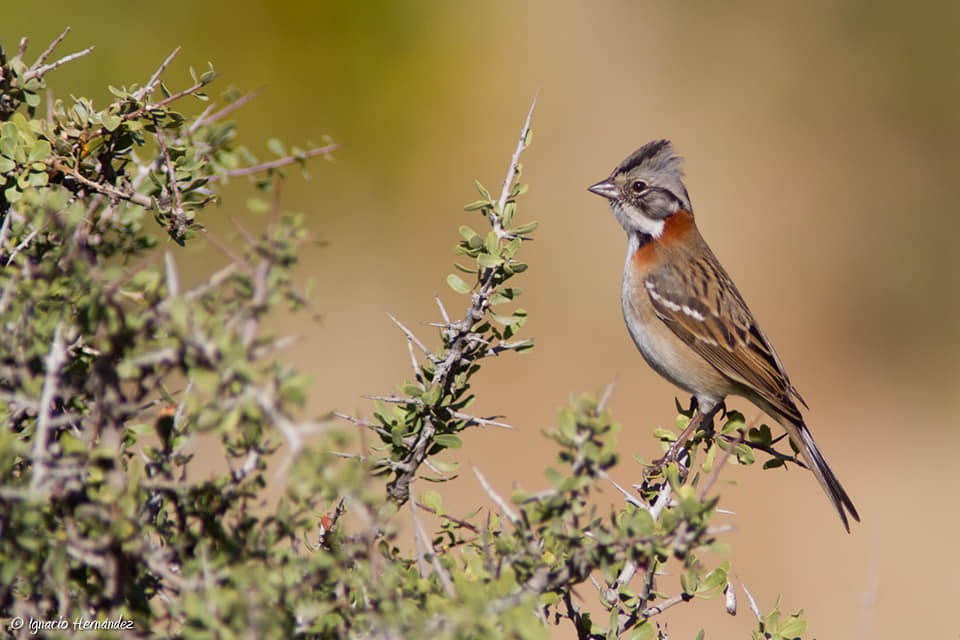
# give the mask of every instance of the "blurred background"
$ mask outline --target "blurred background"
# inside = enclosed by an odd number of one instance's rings
[[[810,428],[860,510],[864,522],[847,535],[815,480],[805,472],[726,468],[722,506],[736,511],[732,562],[765,612],[782,593],[784,610],[806,609],[810,636],[825,638],[956,637],[958,479],[950,465],[960,450],[960,296],[960,227],[956,204],[960,150],[960,3],[926,3],[923,11],[897,2],[729,3],[691,2],[253,2],[45,2],[41,11],[25,2],[8,2],[0,28],[0,40],[12,54],[21,36],[30,36],[32,60],[66,25],[74,28],[59,55],[95,44],[95,52],[48,77],[60,96],[88,94],[101,106],[110,99],[105,86],[143,83],[177,44],[184,49],[164,78],[173,90],[188,86],[187,68],[213,63],[222,76],[213,93],[231,86],[263,93],[238,114],[242,141],[266,159],[266,138],[321,143],[325,133],[344,145],[332,163],[313,161],[308,182],[294,176],[282,186],[285,209],[306,213],[315,236],[326,243],[307,254],[302,277],[314,279],[320,323],[280,319],[278,329],[303,336],[291,357],[317,380],[310,410],[371,412],[361,394],[390,392],[410,374],[406,344],[385,313],[412,325],[439,319],[432,294],[440,292],[452,310],[464,305],[445,285],[459,224],[475,223],[461,206],[476,198],[475,177],[497,191],[530,101],[539,92],[532,146],[523,158],[530,192],[521,202],[519,218],[543,225],[524,253],[532,268],[520,280],[534,351],[489,362],[477,381],[478,413],[503,413],[518,429],[467,432],[459,460],[480,468],[503,493],[516,483],[538,489],[554,453],[540,432],[573,394],[617,383],[610,407],[622,425],[620,482],[640,479],[631,454],[652,458],[660,452],[650,430],[673,421],[675,389],[648,370],[627,336],[620,313],[619,292],[625,237],[603,201],[585,190],[650,138],[670,137],[687,160],[687,182],[701,230],[736,281],[808,402]],[[744,638],[754,624],[741,597],[741,612],[730,619],[717,601],[691,603],[662,615],[672,638],[690,638],[703,625],[711,638]],[[230,216],[243,220],[252,188],[241,180],[201,222],[228,235]],[[484,496],[469,471],[443,491],[468,512]],[[184,269],[210,270],[220,263],[218,253],[198,243],[180,254]],[[757,410],[736,398],[728,404],[753,418]]]

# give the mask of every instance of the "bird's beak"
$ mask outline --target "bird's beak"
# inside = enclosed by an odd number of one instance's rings
[[[589,187],[588,190],[593,193],[611,200],[617,198],[618,194],[618,190],[616,186],[612,181],[608,179],[597,183]]]

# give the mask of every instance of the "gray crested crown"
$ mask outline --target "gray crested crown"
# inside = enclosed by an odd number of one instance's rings
[[[647,143],[634,152],[618,165],[613,174],[624,174],[643,164],[650,173],[669,174],[679,182],[683,177],[682,158],[675,153],[672,143],[668,140],[662,139]]]
[[[630,180],[639,180],[652,187],[642,194],[637,205],[649,215],[656,218],[662,218],[674,211],[671,201],[679,204],[680,208],[693,212],[687,191],[683,183],[683,160],[675,151],[670,141],[662,139],[647,143],[628,156],[614,171],[612,177],[620,176]],[[624,197],[633,197],[630,193],[624,191]]]

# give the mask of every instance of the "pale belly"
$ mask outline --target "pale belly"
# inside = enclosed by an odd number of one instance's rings
[[[624,318],[633,341],[648,365],[663,377],[678,387],[696,396],[702,401],[709,400],[718,401],[736,391],[731,383],[718,371],[678,337],[657,317],[642,285],[638,289],[629,277],[623,280],[622,307]]]
[[[632,307],[631,302],[624,297],[623,304],[624,318],[629,332],[634,342],[647,364],[663,377],[677,386],[691,393],[699,391],[691,386],[688,374],[683,366],[683,352],[690,349],[678,339],[666,340],[661,337],[657,340],[652,333],[644,330],[642,320]]]

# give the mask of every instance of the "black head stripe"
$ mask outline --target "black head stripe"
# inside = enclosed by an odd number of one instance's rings
[[[654,167],[658,167],[669,163],[672,159],[676,158],[673,151],[672,145],[669,140],[662,139],[654,141],[648,143],[638,149],[629,156],[618,166],[614,172],[616,174],[620,174],[628,172],[641,165],[647,163]]]

